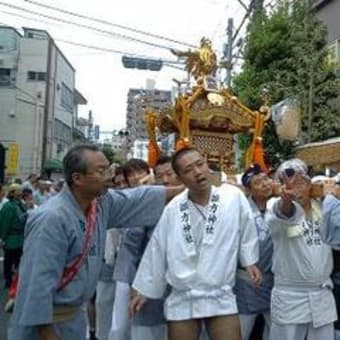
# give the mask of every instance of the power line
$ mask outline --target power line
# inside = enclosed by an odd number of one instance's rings
[[[276,5],[277,6],[279,2],[279,0],[272,0],[271,2],[266,4],[264,7],[266,8],[270,7],[270,9],[274,9]]]
[[[0,5],[12,8],[13,9],[26,12],[35,15],[44,17],[58,22],[62,22],[71,25],[83,28],[101,33],[108,35],[115,36],[119,38],[144,44],[154,47],[168,50],[172,48],[171,47],[154,43],[140,39],[129,36],[111,31],[109,31],[82,24],[67,20],[51,16],[41,13],[27,9],[22,8],[17,6],[5,3],[1,1],[0,0]]]
[[[80,18],[96,22],[114,27],[115,27],[126,30],[136,33],[149,36],[155,38],[159,39],[164,40],[178,44],[183,45],[194,48],[198,47],[197,46],[170,38],[141,30],[135,28],[113,23],[106,20],[92,17],[88,16],[78,13],[69,11],[56,7],[43,4],[36,1],[30,0],[22,0],[24,1],[32,4],[37,6],[49,9],[66,14]]]
[[[73,45],[90,49],[94,49],[99,51],[106,52],[121,54],[125,54],[131,56],[137,56],[137,54],[129,52],[125,52],[125,51],[108,48],[91,45],[81,43],[68,40],[63,40],[65,39],[53,37],[53,40],[59,41],[64,43]],[[19,14],[2,10],[0,11],[9,15],[15,16],[33,21],[41,22],[41,20],[36,18],[32,18]],[[4,23],[0,23],[3,25],[9,26],[11,25]],[[175,60],[174,63],[176,62]]]
[[[52,23],[43,19],[35,18],[30,17],[26,16],[20,14],[7,11],[3,10],[0,11],[0,12],[4,13],[8,15],[15,16],[26,19],[32,21],[40,22],[43,23],[51,25],[55,25],[57,26],[60,24],[56,23]],[[2,22],[1,24],[3,24]]]
[[[183,63],[173,60],[159,59],[155,59],[157,58],[141,55],[135,54],[133,53],[116,50],[109,48],[99,47],[97,46],[84,44],[66,40],[55,38],[55,40],[68,44],[95,50],[114,53],[123,55],[127,55],[132,57],[148,59],[154,61],[162,61],[166,66],[171,67],[182,70],[184,70],[184,69],[178,66],[173,65],[175,64],[183,64]]]
[[[100,51],[113,53],[131,56],[134,57],[145,58],[156,61],[157,60],[161,60],[164,62],[171,64],[181,64],[181,63],[175,60],[168,60],[151,57],[146,56],[124,51],[103,47],[92,45],[85,44],[59,38],[54,38],[54,40],[68,44],[69,44],[90,49],[94,49]]]
[[[91,45],[80,43],[62,39],[60,38],[54,38],[54,40],[64,43],[68,44],[85,48],[89,49],[93,49],[98,51],[114,53],[115,54],[124,54],[132,56],[137,56],[137,54],[134,54],[129,52],[125,52],[121,50],[119,50],[108,48]]]
[[[245,4],[242,0],[238,0],[239,4],[241,4],[242,7],[247,11],[248,10],[248,6],[246,5]]]
[[[81,43],[56,37],[53,37],[53,40],[68,44],[85,48],[92,49],[103,52],[108,52],[118,54],[125,55],[133,57],[149,59],[149,60],[156,61],[160,60],[164,63],[169,64],[183,64],[185,63],[177,60],[174,60],[159,58],[152,57],[135,53],[120,50],[104,47],[86,44]],[[18,14],[5,11],[1,10],[0,12],[2,12],[11,15],[16,16],[30,20],[40,22],[40,20],[31,18]],[[10,26],[9,24],[2,22],[1,21],[0,25]],[[21,28],[17,28],[18,30]]]
[[[115,49],[97,46],[93,45],[83,44],[81,43],[54,37],[53,39],[60,42],[72,45],[95,50],[103,52],[115,53],[116,54],[125,55],[138,58],[142,58],[154,61],[162,61],[164,66],[170,67],[184,71],[184,69],[179,66],[176,66],[176,64],[183,64],[183,63],[176,60],[170,60],[158,58],[142,55],[138,55],[138,54]],[[7,26],[9,26],[9,25],[5,23],[0,23]],[[12,13],[8,12],[8,14],[10,14],[17,15],[17,14]],[[25,17],[21,15],[18,15],[20,17]]]
[[[229,4],[228,3],[224,6],[222,16],[218,22],[214,30],[213,31],[213,36],[212,34],[213,40],[216,36],[218,31],[221,27],[224,21],[224,16],[226,12],[229,7]]]
[[[255,4],[255,0],[252,0],[250,3],[248,8],[246,12],[241,21],[241,22],[236,31],[234,34],[233,38],[233,42],[234,42],[239,33],[247,19],[251,13],[254,5]]]

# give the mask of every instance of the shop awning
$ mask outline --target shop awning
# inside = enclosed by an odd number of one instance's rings
[[[44,164],[43,168],[45,169],[43,170],[52,170],[50,171],[58,170],[62,170],[63,168],[62,162],[60,160],[51,158],[52,159],[47,159]]]

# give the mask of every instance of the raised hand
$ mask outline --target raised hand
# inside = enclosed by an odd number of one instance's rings
[[[283,178],[284,183],[281,188],[281,200],[279,206],[281,211],[285,216],[290,217],[293,215],[294,211],[294,207],[293,202],[296,198],[296,192],[294,188],[294,185],[299,175],[298,173],[294,173],[293,175],[289,177],[284,173]]]

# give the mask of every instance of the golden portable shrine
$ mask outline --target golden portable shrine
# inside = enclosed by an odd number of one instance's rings
[[[262,135],[265,123],[270,117],[270,111],[267,105],[267,98],[264,96],[264,105],[257,111],[252,111],[240,102],[228,89],[218,86],[215,75],[218,66],[216,55],[213,51],[210,40],[202,38],[200,48],[196,51],[181,51],[171,50],[177,57],[186,57],[186,69],[190,75],[194,77],[195,83],[187,93],[178,95],[173,106],[167,107],[158,113],[148,110],[145,116],[147,129],[149,136],[149,165],[153,167],[161,152],[157,144],[156,131],[167,134],[176,132],[176,150],[191,145],[197,148],[206,158],[209,164],[221,171],[231,174],[236,172],[234,149],[234,135],[238,133],[249,133],[253,135],[252,142],[246,154],[246,166],[255,162],[265,169],[267,168],[264,159],[264,154],[262,144]]]

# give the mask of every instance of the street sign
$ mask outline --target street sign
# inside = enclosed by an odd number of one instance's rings
[[[163,65],[163,61],[162,60],[158,60],[142,58],[131,57],[123,56],[122,58],[122,62],[125,68],[130,68],[130,69],[134,68],[142,70],[160,71]]]
[[[8,145],[7,154],[7,166],[6,171],[8,175],[16,175],[18,171],[19,155],[19,145],[16,143],[11,143]]]

